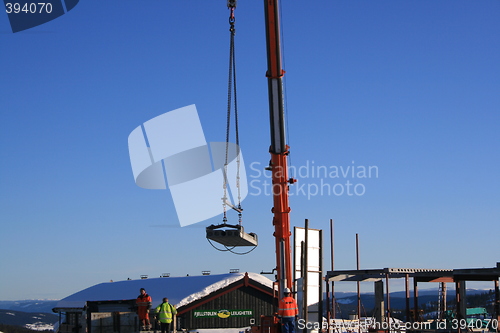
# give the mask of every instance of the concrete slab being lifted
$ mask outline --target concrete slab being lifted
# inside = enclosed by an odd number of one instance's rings
[[[206,235],[207,239],[217,242],[228,247],[253,246],[257,246],[258,242],[257,235],[253,233],[248,233],[244,232],[244,228],[241,226],[236,226],[224,225],[216,226],[212,225],[206,228]],[[231,229],[219,230],[217,229],[222,227]]]

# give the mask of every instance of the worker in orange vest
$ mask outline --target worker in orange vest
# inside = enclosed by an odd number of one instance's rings
[[[291,297],[291,292],[289,288],[284,288],[284,296],[281,300],[279,304],[278,311],[278,316],[280,319],[282,329],[281,330],[282,333],[295,333],[295,320],[298,319],[298,307],[297,303],[293,297]]]
[[[140,294],[137,298],[136,301],[137,309],[137,313],[142,324],[142,330],[151,330],[151,326],[149,316],[149,311],[151,307],[152,302],[152,298],[147,294],[144,288],[140,288]]]

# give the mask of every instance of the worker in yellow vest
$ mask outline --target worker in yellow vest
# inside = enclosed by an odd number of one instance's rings
[[[177,310],[176,310],[175,306],[172,305],[168,303],[168,298],[164,297],[166,298],[163,298],[163,303],[156,307],[156,311],[158,318],[160,322],[161,333],[169,333],[171,330],[171,324],[175,315],[177,314]]]

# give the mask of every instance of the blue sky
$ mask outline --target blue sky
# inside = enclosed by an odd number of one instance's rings
[[[184,106],[196,104],[207,141],[223,141],[225,137],[229,29],[226,1],[111,0],[107,1],[81,1],[71,12],[39,27],[13,34],[6,15],[0,14],[1,113],[4,126],[1,132],[0,300],[39,298],[59,299],[94,284],[168,272],[175,276],[201,274],[202,269],[223,274],[234,268],[251,272],[270,271],[275,265],[271,207],[273,198],[260,192],[266,179],[259,171],[269,162],[269,131],[263,3],[240,0],[236,12],[236,45],[240,139],[249,179],[255,182],[243,204],[245,230],[258,233],[260,246],[250,254],[241,256],[215,251],[206,240],[204,226],[221,223],[221,216],[181,229],[169,191],[145,190],[135,185],[128,155],[127,138],[132,130],[149,119]],[[359,232],[361,268],[404,267],[433,268],[494,267],[499,260],[500,198],[499,156],[500,92],[500,1],[325,1],[321,3],[282,0],[282,15],[288,135],[293,167],[304,171],[290,198],[292,226],[303,226],[307,217],[311,227],[325,230],[325,267],[329,267],[329,219],[335,219],[335,268],[355,269],[355,234]],[[373,177],[313,177],[313,165],[329,169],[375,167]],[[358,194],[347,195],[347,182],[358,188]],[[312,194],[323,186],[324,193]]]

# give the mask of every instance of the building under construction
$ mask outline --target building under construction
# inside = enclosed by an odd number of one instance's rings
[[[490,282],[494,293],[493,307],[494,311],[489,319],[480,325],[474,323],[476,329],[484,331],[498,331],[498,323],[500,319],[500,292],[499,288],[500,268],[500,261],[495,267],[487,268],[447,269],[423,269],[401,268],[391,268],[359,270],[336,270],[327,272],[325,277],[327,289],[327,319],[336,319],[334,287],[342,282],[358,282],[358,293],[357,318],[361,318],[361,310],[359,286],[359,282],[373,282],[375,295],[374,322],[383,323],[391,323],[390,281],[394,279],[404,279],[406,300],[405,319],[407,323],[418,323],[424,321],[419,315],[419,292],[418,285],[422,282],[433,282],[439,284],[439,306],[438,317],[435,322],[435,326],[428,327],[446,331],[460,332],[470,330],[467,307],[466,282],[471,281],[477,281]],[[448,310],[446,305],[447,283],[453,283],[455,288],[456,304],[455,311]],[[437,323],[443,323],[448,321],[448,325],[444,324],[439,327]],[[451,312],[454,314],[450,317]]]

